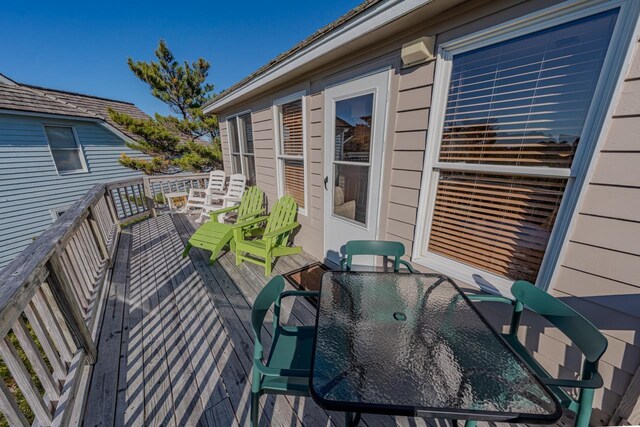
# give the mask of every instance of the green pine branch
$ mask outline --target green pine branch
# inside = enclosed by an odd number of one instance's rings
[[[179,63],[167,46],[162,39],[155,52],[156,61],[145,62],[128,59],[128,66],[137,77],[149,86],[152,95],[166,104],[174,115],[165,116],[158,114],[148,119],[138,119],[110,109],[110,118],[136,136],[135,141],[127,143],[129,147],[148,155],[151,159],[134,158],[123,154],[119,160],[123,166],[149,174],[164,173],[171,169],[199,172],[221,167],[222,155],[219,144],[219,131],[217,117],[203,114],[202,106],[213,97],[213,85],[206,83],[210,64],[201,57],[191,63],[186,61]]]

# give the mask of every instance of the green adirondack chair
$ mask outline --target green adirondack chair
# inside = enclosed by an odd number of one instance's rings
[[[293,230],[300,225],[294,220],[297,213],[297,204],[291,196],[283,196],[276,202],[268,216],[264,216],[245,221],[242,227],[237,227],[233,229],[235,243],[236,265],[241,265],[245,260],[264,267],[266,277],[272,273],[272,263],[274,259],[280,256],[290,255],[299,253],[302,247],[288,247],[289,238]],[[251,240],[246,238],[246,227],[251,227],[266,221],[264,233],[261,237]]]
[[[339,261],[342,270],[351,270],[353,256],[362,255],[370,255],[388,257],[393,257],[394,272],[399,272],[401,264],[411,273],[415,273],[415,271],[409,262],[401,259],[405,252],[405,247],[401,242],[391,241],[363,240],[356,240],[347,242],[345,250],[345,257]]]
[[[598,363],[607,348],[608,342],[602,333],[590,322],[566,304],[527,281],[516,281],[512,286],[511,291],[516,300],[496,295],[466,295],[473,301],[479,301],[507,303],[513,305],[513,312],[509,332],[502,335],[517,353],[521,356],[523,360],[541,379],[557,397],[563,407],[576,414],[575,427],[588,427],[590,419],[595,389],[603,387],[603,380],[598,371]],[[580,380],[553,378],[532,356],[518,339],[517,335],[522,313],[525,306],[532,311],[543,317],[574,343],[584,356]],[[577,400],[564,391],[562,387],[581,389]],[[475,427],[477,421],[467,421],[464,426]]]
[[[282,394],[302,396],[309,396],[309,375],[315,326],[289,326],[281,325],[279,320],[281,300],[286,297],[317,297],[319,292],[309,291],[283,291],[285,284],[283,276],[275,276],[264,287],[256,298],[252,308],[252,328],[254,336],[254,349],[252,379],[251,426],[258,426],[259,401],[261,394]],[[274,305],[273,326],[273,336],[268,357],[264,358],[261,334],[265,317],[272,305]]]
[[[189,251],[192,247],[196,247],[207,250],[211,252],[210,263],[213,263],[222,249],[229,243],[232,251],[235,251],[234,239],[234,230],[242,230],[242,235],[250,235],[259,234],[261,231],[256,223],[247,224],[248,221],[264,213],[264,192],[259,188],[254,186],[247,189],[243,195],[240,204],[235,206],[224,208],[210,213],[212,220],[204,224],[196,230],[189,240],[182,255],[183,258],[187,256]],[[225,214],[236,210],[238,214],[235,224],[219,223],[217,218],[219,214]]]

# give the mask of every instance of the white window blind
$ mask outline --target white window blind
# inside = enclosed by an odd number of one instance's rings
[[[432,171],[437,182],[428,240],[428,251],[509,279],[536,280],[566,186],[569,173],[573,162],[616,21],[618,10],[609,11],[454,56],[440,149]],[[524,176],[531,167],[536,167],[536,177]],[[513,174],[504,174],[504,165],[512,166]]]
[[[304,143],[303,104],[301,99],[295,101],[283,104],[278,107],[280,120],[279,135],[278,161],[282,192],[293,197],[300,209],[305,209],[305,179],[304,156]]]

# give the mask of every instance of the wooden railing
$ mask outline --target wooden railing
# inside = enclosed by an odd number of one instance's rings
[[[0,358],[11,374],[12,387],[7,386],[6,378],[0,379],[0,410],[10,426],[81,424],[84,404],[92,366],[98,356],[96,346],[108,286],[106,286],[118,242],[121,225],[146,215],[155,215],[162,204],[159,196],[181,187],[181,191],[205,186],[209,174],[193,174],[142,178],[95,186],[73,205],[50,227],[0,272]],[[24,411],[18,403],[26,403],[31,411]]]
[[[129,222],[148,215],[155,216],[156,209],[168,206],[165,194],[180,192],[188,193],[191,188],[207,188],[209,174],[193,174],[165,175],[147,176],[131,180],[112,183],[107,186],[114,203],[120,222]]]

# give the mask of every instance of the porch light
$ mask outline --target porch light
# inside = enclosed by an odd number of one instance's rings
[[[401,58],[403,67],[413,66],[424,62],[433,58],[434,56],[435,36],[430,36],[426,37],[422,37],[407,43],[403,44],[401,51]]]

